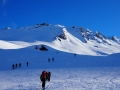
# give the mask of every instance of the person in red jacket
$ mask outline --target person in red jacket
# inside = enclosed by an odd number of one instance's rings
[[[40,76],[40,80],[42,81],[42,89],[45,89],[45,83],[47,79],[47,72],[44,70]]]

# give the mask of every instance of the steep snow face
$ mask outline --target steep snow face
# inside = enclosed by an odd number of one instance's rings
[[[28,26],[15,29],[7,30],[1,30],[0,33],[0,49],[16,49],[25,48],[30,46],[39,45],[46,45],[51,47],[57,50],[59,50],[65,52],[73,53],[77,54],[90,55],[105,55],[115,53],[119,53],[120,51],[120,41],[117,37],[107,38],[99,32],[92,32],[91,30],[82,28],[83,27],[72,27],[68,28],[64,26],[57,24],[58,25],[54,25],[43,23],[42,24],[38,24],[34,26]]]
[[[96,55],[96,53],[90,49],[87,45],[77,38],[73,36],[73,35],[68,32],[66,28],[63,28],[64,34],[66,37],[66,39],[65,40],[60,38],[57,38],[57,40],[53,41],[54,47],[55,48],[62,51],[71,52],[76,54],[77,52],[77,54],[92,55]]]
[[[78,27],[73,27],[75,28],[71,27],[66,29],[70,30],[68,31],[71,33],[76,37],[82,41],[86,43],[87,42],[91,41],[92,40],[96,41],[98,43],[102,43],[111,44],[110,41],[113,41],[119,44],[120,44],[120,39],[115,36],[107,37],[106,36],[101,34],[100,32],[96,31],[94,31],[94,32],[86,28]]]

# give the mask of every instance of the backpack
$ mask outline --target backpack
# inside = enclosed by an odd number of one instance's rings
[[[47,72],[45,71],[43,71],[40,77],[41,81],[42,81],[42,80],[47,78]]]
[[[51,72],[48,72],[47,75],[47,80],[50,81]]]

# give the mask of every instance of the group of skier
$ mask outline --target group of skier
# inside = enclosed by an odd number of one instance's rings
[[[44,72],[43,70],[40,76],[40,79],[42,83],[42,90],[46,89],[45,88],[46,81],[50,82],[51,72],[48,72],[44,70]]]
[[[12,66],[12,69],[14,69],[18,67],[21,67],[21,63],[17,64],[13,64]]]
[[[48,62],[50,62],[50,58],[48,58]],[[52,58],[52,61],[54,61],[54,58]]]
[[[21,63],[17,64],[13,64],[12,66],[12,69],[14,69],[18,67],[21,67]],[[28,66],[28,62],[26,62],[26,66]]]
[[[44,72],[43,70],[40,76],[40,79],[42,83],[42,90],[45,90],[45,87],[46,81],[50,82],[51,72],[48,72],[44,70]],[[13,64],[12,66],[12,69],[14,69],[18,67],[21,67],[21,63],[17,64]],[[26,66],[28,66],[28,62],[26,62]]]

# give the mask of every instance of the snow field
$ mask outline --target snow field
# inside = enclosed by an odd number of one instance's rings
[[[103,67],[101,68],[73,68],[55,69],[46,69],[47,71],[51,71],[52,75],[51,77],[51,81],[50,82],[46,82],[46,86],[48,86],[47,90],[120,90],[120,72],[119,70],[120,68],[109,68]],[[41,86],[41,82],[40,81],[39,76],[41,73],[43,69],[30,69],[28,70],[14,70],[0,71],[0,78],[1,82],[0,85],[1,89],[0,90],[40,90]]]

